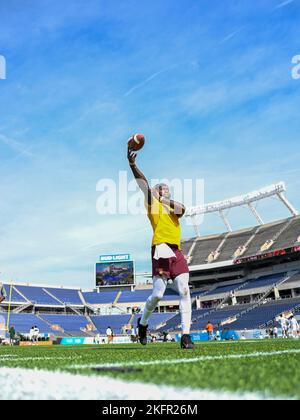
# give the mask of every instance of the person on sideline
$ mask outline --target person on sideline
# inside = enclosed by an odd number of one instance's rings
[[[208,334],[208,341],[211,341],[213,338],[214,328],[213,324],[209,321],[206,326],[206,330]]]
[[[113,341],[113,332],[111,327],[109,326],[106,331],[107,338],[108,342],[108,344],[111,344]]]

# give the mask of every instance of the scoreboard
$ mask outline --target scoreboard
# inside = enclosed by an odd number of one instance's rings
[[[96,287],[99,288],[127,286],[135,286],[135,266],[134,262],[129,254],[115,254],[113,255],[106,255],[100,256],[99,260],[96,264],[95,277],[96,275]]]

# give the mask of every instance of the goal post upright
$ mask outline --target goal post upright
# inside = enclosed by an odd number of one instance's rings
[[[8,310],[7,323],[6,328],[7,332],[9,332],[10,322],[11,307],[12,295],[13,287],[13,283],[11,282],[10,286],[9,299],[8,306]]]

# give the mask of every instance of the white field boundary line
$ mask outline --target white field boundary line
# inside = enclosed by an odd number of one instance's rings
[[[0,359],[5,359],[9,358],[18,357],[18,355],[16,354],[8,354],[4,355],[4,354],[0,356]]]
[[[285,355],[290,354],[300,354],[300,349],[289,349],[291,350],[286,350],[270,352],[260,352],[240,354],[236,355],[220,356],[203,356],[192,358],[171,359],[147,361],[140,361],[125,363],[102,364],[94,365],[93,364],[87,365],[73,365],[68,368],[70,369],[95,369],[121,367],[126,367],[159,365],[172,365],[176,364],[197,363],[211,361],[215,361],[236,360],[248,358],[255,358],[277,356]]]
[[[15,357],[11,356],[13,357],[6,357],[4,358],[0,357],[0,362],[14,362],[33,361],[42,361],[61,360],[65,361],[67,360],[82,359],[82,357],[81,356],[73,357],[30,357]]]
[[[148,384],[137,382],[130,382],[105,376],[94,376],[74,375],[69,373],[59,372],[51,372],[43,370],[0,368],[0,387],[1,391],[0,396],[0,400],[117,400],[195,400],[199,401],[204,400],[272,400],[277,399],[268,395],[248,392],[244,393],[239,393],[222,391],[202,390],[198,390],[186,388],[177,388],[171,386]]]

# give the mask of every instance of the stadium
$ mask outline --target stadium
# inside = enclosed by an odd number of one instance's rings
[[[183,240],[182,247],[190,268],[192,304],[192,336],[201,351],[208,351],[211,357],[212,345],[238,343],[243,356],[242,342],[255,350],[250,352],[255,359],[262,344],[264,350],[261,354],[280,356],[300,351],[295,340],[283,340],[270,342],[270,329],[278,328],[278,339],[282,339],[281,317],[300,319],[300,223],[300,217],[285,195],[286,188],[284,182],[242,196],[215,203],[188,209],[186,217],[194,219],[196,236]],[[78,345],[90,347],[97,345],[104,346],[111,358],[107,364],[104,358],[96,362],[86,349],[88,364],[67,366],[66,370],[107,371],[115,372],[118,368],[130,370],[136,364],[132,361],[119,365],[114,356],[114,349],[121,345],[138,350],[133,338],[139,317],[151,292],[151,285],[131,283],[128,270],[133,269],[133,262],[125,263],[121,259],[130,260],[130,255],[101,256],[103,266],[96,270],[96,281],[101,270],[101,281],[95,289],[87,291],[81,289],[14,283],[2,285],[7,299],[0,305],[2,344],[8,344],[7,332],[13,326],[17,333],[19,350],[28,353],[29,357],[1,352],[3,366],[27,366],[26,359],[38,361],[41,351],[47,361],[49,347],[61,349],[58,353],[74,348],[74,362],[78,354]],[[162,352],[180,340],[180,320],[178,295],[170,289],[166,293],[152,317],[149,326],[149,346],[161,346]],[[292,213],[290,218],[264,224],[254,204],[271,197],[278,199]],[[224,210],[246,205],[259,222],[256,226],[233,232]],[[222,233],[202,237],[199,233],[195,217],[208,212],[219,213],[228,231]],[[212,337],[207,336],[206,327],[208,321],[214,325],[215,331]],[[109,342],[105,332],[109,326],[113,331],[113,343]],[[38,329],[38,339],[33,341],[30,332],[33,326]],[[136,366],[159,363],[159,359],[154,362],[137,360]],[[186,398],[196,397],[195,391],[189,390]],[[262,394],[248,394],[249,398],[262,398]],[[181,356],[174,364],[189,362]],[[116,286],[115,279],[124,278],[126,274],[126,285],[122,280]],[[103,272],[109,279],[103,288]],[[143,274],[144,279],[149,283],[150,274]],[[176,397],[173,390],[166,398]],[[168,333],[169,342],[162,342]],[[225,393],[224,399],[233,397]],[[108,397],[114,395],[110,389]],[[55,369],[61,364],[56,361]],[[211,395],[206,392],[205,399]],[[108,262],[110,257],[115,263]],[[193,386],[192,381],[186,385]]]
[[[223,211],[227,208],[254,203],[274,195],[279,197],[292,213],[290,218],[265,225],[256,211],[260,225],[239,231],[230,231],[217,235],[191,238],[183,241],[182,247],[190,266],[193,307],[193,331],[198,333],[204,330],[208,320],[216,326],[237,331],[253,331],[254,337],[258,336],[257,330],[264,330],[285,312],[292,314],[300,311],[300,216],[283,195],[286,186],[281,183],[247,195],[198,208],[188,210],[187,217],[193,217],[207,210],[216,212]],[[37,286],[22,284],[3,285],[8,300],[1,304],[1,312],[7,324],[13,325],[19,333],[27,335],[32,326],[37,326],[40,332],[55,339],[65,337],[94,337],[98,334],[104,334],[108,326],[112,327],[117,337],[127,330],[131,331],[140,315],[135,313],[136,309],[142,310],[150,293],[149,287],[145,288],[132,286],[129,281],[129,286],[99,288],[91,291],[51,286]],[[175,334],[180,332],[180,323],[178,295],[170,289],[160,303],[149,327],[152,332],[167,331]],[[225,225],[229,227],[228,220]]]

